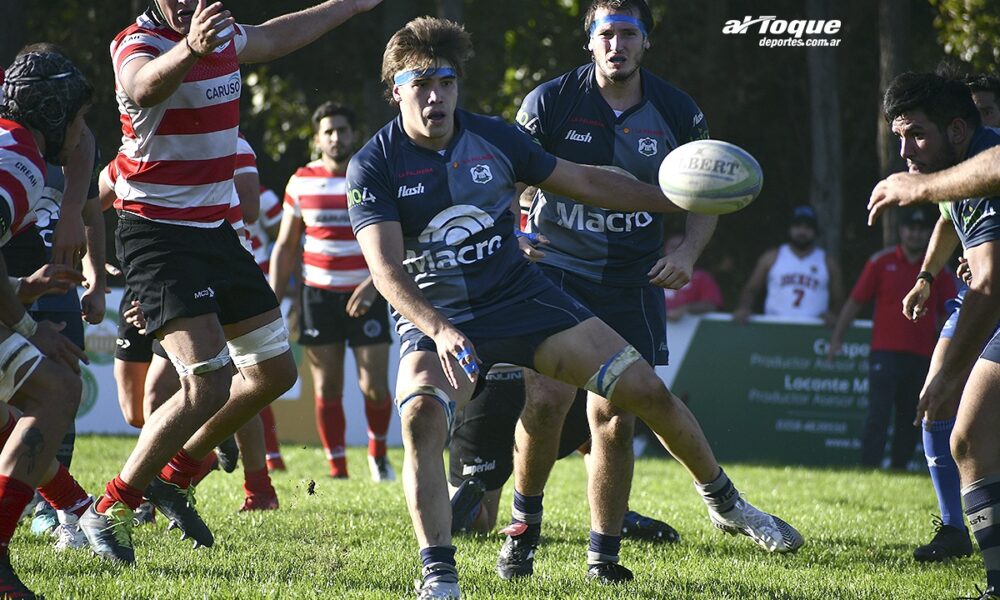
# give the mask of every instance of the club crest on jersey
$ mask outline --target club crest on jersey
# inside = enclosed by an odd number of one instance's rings
[[[638,150],[640,154],[648,157],[656,155],[658,151],[657,144],[657,139],[646,137],[638,140]]]
[[[477,164],[470,169],[473,181],[478,184],[485,184],[491,181],[493,178],[491,170],[488,165],[481,164]]]

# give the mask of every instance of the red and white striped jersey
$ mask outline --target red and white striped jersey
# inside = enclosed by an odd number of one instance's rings
[[[260,208],[258,220],[254,223],[247,226],[250,237],[250,241],[255,260],[265,274],[269,272],[269,262],[274,240],[269,237],[266,230],[280,222],[282,215],[282,204],[281,200],[274,191],[261,186],[260,191]]]
[[[5,244],[14,235],[28,228],[36,219],[34,209],[41,199],[45,180],[45,163],[32,135],[25,127],[13,121],[0,119],[0,245]]]
[[[346,182],[344,173],[331,173],[318,159],[297,170],[286,187],[284,211],[302,220],[305,236],[303,251],[303,280],[308,286],[336,291],[351,291],[369,276],[369,272],[351,227],[347,209]]]
[[[256,154],[252,147],[241,133],[237,136],[237,148],[236,163],[233,176],[244,173],[258,173],[256,161]]]
[[[230,204],[236,157],[241,82],[238,55],[246,43],[245,30],[237,25],[235,38],[195,64],[174,93],[166,100],[155,106],[142,108],[125,93],[120,79],[123,67],[136,58],[156,58],[183,41],[183,37],[168,27],[159,25],[146,13],[116,36],[110,47],[116,81],[116,93],[122,126],[122,143],[115,162],[120,174],[115,189],[116,197],[121,200],[120,209],[156,221],[198,227],[215,227],[224,221]]]

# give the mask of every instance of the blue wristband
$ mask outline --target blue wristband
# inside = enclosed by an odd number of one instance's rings
[[[534,244],[538,243],[539,234],[535,233],[531,233],[518,230],[515,230],[515,234],[517,238],[526,238],[530,243]]]

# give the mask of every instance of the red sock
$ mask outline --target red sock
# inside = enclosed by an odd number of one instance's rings
[[[199,473],[202,467],[202,461],[195,458],[188,454],[185,450],[181,449],[163,468],[159,475],[160,478],[181,488],[185,489],[189,487],[193,478]]]
[[[5,476],[0,475],[0,549],[5,552],[13,535],[22,512],[34,495],[34,491],[26,484],[18,480]]]
[[[386,455],[386,435],[389,425],[394,405],[391,398],[379,405],[374,404],[370,402],[365,401],[365,410],[368,426],[368,436],[369,440],[368,449],[369,456],[377,457]]]
[[[97,503],[96,510],[101,513],[105,513],[115,502],[121,502],[127,505],[130,509],[135,510],[142,503],[143,497],[143,490],[138,489],[131,486],[123,481],[119,475],[106,485],[104,496]]]
[[[78,517],[82,516],[92,502],[92,498],[83,489],[64,466],[60,465],[56,475],[46,484],[38,488],[39,492],[52,508],[74,514]]]
[[[244,489],[247,496],[256,495],[271,496],[275,496],[276,492],[272,485],[267,467],[254,471],[245,471]]]
[[[277,435],[276,423],[274,415],[269,404],[259,413],[263,423],[266,454],[267,460],[275,460],[281,458],[280,447]]]
[[[315,410],[319,435],[331,467],[331,476],[347,476],[347,468],[345,454],[345,432],[346,424],[342,402],[342,395],[336,395],[328,398],[316,397],[315,402]]]
[[[198,472],[191,480],[191,485],[198,485],[209,473],[218,468],[218,458],[217,453],[213,450],[201,463],[201,467]]]
[[[8,414],[8,422],[0,432],[0,449],[4,446],[12,433],[17,421],[17,418],[9,408],[5,406],[2,410],[7,410]]]

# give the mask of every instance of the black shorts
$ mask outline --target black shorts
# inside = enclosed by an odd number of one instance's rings
[[[391,342],[390,336],[387,303],[379,294],[365,314],[359,317],[349,317],[345,308],[353,292],[338,292],[302,285],[301,290],[301,307],[299,321],[299,344],[306,346],[347,343],[352,347],[356,347]]]
[[[667,365],[669,359],[666,332],[666,308],[662,288],[651,285],[635,287],[619,287],[603,285],[555,267],[540,265],[542,271],[559,288],[581,303],[620,335],[639,352],[650,365]]]
[[[146,363],[150,363],[152,356],[151,346],[155,336],[140,334],[137,328],[125,321],[124,313],[130,306],[135,297],[129,288],[125,288],[119,308],[118,333],[116,343],[115,358],[120,361]]]
[[[81,313],[77,312],[59,311],[36,311],[32,310],[29,315],[36,321],[49,321],[57,324],[64,323],[65,327],[59,332],[82,350],[85,350],[85,341],[83,323]]]
[[[239,322],[277,308],[278,303],[261,270],[252,257],[243,247],[236,232],[226,223],[214,228],[201,228],[153,222],[127,213],[121,213],[116,233],[118,259],[123,268],[127,285],[137,295],[147,319],[147,332],[154,333],[166,323],[177,318],[216,314],[221,324],[226,325]]]
[[[453,426],[449,457],[449,481],[456,488],[473,475],[482,480],[488,490],[501,489],[513,472],[514,429],[525,403],[525,391],[522,370],[488,374],[479,392],[456,417]],[[586,391],[578,390],[576,398],[565,420],[560,440],[559,459],[569,455],[591,438],[586,409]]]

